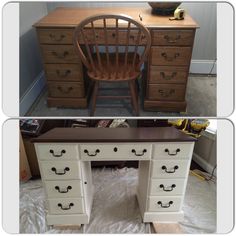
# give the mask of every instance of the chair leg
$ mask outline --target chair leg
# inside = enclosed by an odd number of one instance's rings
[[[95,109],[96,105],[97,95],[99,86],[99,82],[97,81],[95,81],[92,94],[92,102],[91,107],[90,116],[94,116]]]
[[[129,82],[130,91],[131,95],[131,99],[133,106],[135,114],[136,115],[138,116],[139,114],[139,107],[138,102],[136,89],[136,85],[134,80],[130,81]]]

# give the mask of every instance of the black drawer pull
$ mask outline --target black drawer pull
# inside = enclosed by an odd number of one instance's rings
[[[70,54],[69,53],[68,51],[65,51],[62,53],[61,54],[54,51],[50,52],[55,56],[60,59],[65,59],[66,56]]]
[[[73,87],[69,87],[66,89],[65,89],[60,86],[57,87],[57,88],[61,93],[66,94],[70,93],[73,89]]]
[[[159,205],[163,208],[169,208],[173,203],[173,201],[169,201],[169,203],[165,204],[164,204],[160,201],[158,201],[157,204]]]
[[[64,170],[64,172],[57,172],[57,169],[54,167],[53,167],[50,169],[54,172],[55,172],[56,175],[65,175],[67,171],[70,171],[70,168],[69,167],[65,167]]]
[[[142,153],[137,153],[135,149],[133,149],[130,151],[136,155],[134,156],[142,156],[148,151],[145,149],[143,149]]]
[[[163,52],[165,53],[161,53],[161,56],[165,58],[166,61],[174,61],[176,58],[180,56],[180,54],[178,53],[176,53],[172,56],[168,56],[167,53]]]
[[[49,34],[50,38],[54,41],[60,42],[60,40],[61,42],[64,37],[65,39],[65,35],[61,34],[57,39],[56,35],[52,34]]]
[[[51,156],[57,157],[59,157],[64,156],[62,155],[66,153],[66,150],[62,149],[64,150],[61,150],[60,154],[56,154],[55,155],[54,150],[50,149],[49,152],[53,155]]]
[[[55,189],[60,193],[66,193],[73,188],[71,187],[73,186],[67,186],[66,190],[61,190],[59,186],[55,186]]]
[[[168,170],[166,166],[162,166],[162,170],[165,170],[166,173],[175,173],[175,172],[179,167],[177,165],[173,167],[173,170]]]
[[[159,89],[158,91],[162,97],[166,97],[164,98],[172,96],[175,92],[175,90],[174,89],[166,90]]]
[[[90,152],[86,149],[85,148],[84,153],[85,153],[89,156],[96,156],[99,152],[100,154],[100,150],[98,149],[95,150],[94,154],[88,153]]]
[[[180,149],[178,148],[174,151],[176,152],[170,153],[169,149],[165,149],[165,152],[169,153],[168,154],[168,155],[173,156],[177,155],[178,153],[179,151],[180,153]]]
[[[117,152],[118,150],[118,148],[116,146],[113,150],[115,151],[113,152]]]
[[[60,70],[56,70],[56,72],[58,76],[59,77],[63,78],[67,76],[71,73],[71,70],[65,70],[64,73],[60,73],[62,72]]]
[[[178,73],[174,72],[170,75],[166,75],[165,72],[160,72],[160,76],[161,75],[163,79],[168,80],[174,79],[174,78],[177,74]]]
[[[165,187],[162,183],[159,187],[163,189],[163,191],[168,192],[174,191],[172,190],[177,186],[174,184],[170,185],[172,186],[166,187]]]
[[[74,206],[73,202],[72,204],[71,202],[68,207],[63,207],[61,203],[58,203],[58,207],[59,207],[63,210],[67,210],[72,209],[70,208]]]
[[[170,37],[169,35],[165,35],[164,38],[168,43],[176,43],[179,39],[180,41],[181,36],[180,35],[176,35],[175,39],[174,37]]]

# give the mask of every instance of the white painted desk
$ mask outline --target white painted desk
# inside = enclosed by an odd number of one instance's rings
[[[116,160],[139,160],[139,184],[137,190],[137,196],[142,217],[144,222],[162,221],[175,222],[183,219],[183,213],[182,208],[195,139],[184,134],[175,128],[169,127],[161,128],[70,128],[55,128],[37,138],[33,139],[35,146],[42,178],[47,198],[47,207],[48,209],[47,220],[48,225],[74,224],[75,225],[89,223],[93,199],[93,190],[91,168],[91,161]]]

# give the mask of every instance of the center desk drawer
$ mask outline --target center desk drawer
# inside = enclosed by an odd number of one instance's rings
[[[84,160],[147,160],[151,158],[151,144],[146,144],[142,143],[138,144],[129,143],[131,144],[82,144],[80,145],[80,149],[81,159]]]
[[[79,155],[78,146],[77,144],[73,144],[61,143],[60,144],[56,143],[38,143],[34,145],[36,146],[37,156],[39,160],[49,160],[47,161],[54,160],[75,160],[79,159]]]
[[[189,65],[191,57],[191,51],[192,51],[191,47],[168,47],[162,46],[164,47],[154,46],[151,50],[151,65],[168,65],[179,66],[177,65],[185,66]]]
[[[81,177],[79,161],[41,161],[40,164],[40,171],[44,180],[60,180],[77,179],[81,179]]]

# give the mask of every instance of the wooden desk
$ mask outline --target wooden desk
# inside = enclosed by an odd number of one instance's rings
[[[139,182],[137,192],[137,196],[142,217],[144,222],[151,222],[156,221],[161,222],[174,222],[183,220],[183,213],[182,208],[195,139],[187,135],[172,127],[163,127],[155,128],[150,128],[56,128],[34,139],[35,146],[44,187],[46,193],[48,214],[47,215],[47,225],[68,225],[88,224],[91,212],[93,199],[93,190],[91,168],[91,161],[139,160]]]
[[[125,14],[130,16],[136,20],[140,21],[151,31],[152,39],[152,44],[150,54],[145,67],[146,74],[143,81],[144,95],[144,109],[150,110],[169,111],[185,111],[186,107],[185,94],[194,39],[195,31],[198,26],[190,16],[186,15],[185,19],[180,21],[170,21],[169,17],[152,15],[150,7],[144,8],[114,8],[58,8],[43,18],[34,25],[37,30],[39,42],[41,47],[48,87],[48,106],[87,108],[87,95],[88,87],[84,80],[84,76],[80,60],[75,52],[72,44],[73,32],[75,26],[87,17],[96,14],[106,14],[110,13]],[[142,22],[139,16],[139,14],[142,18]]]

